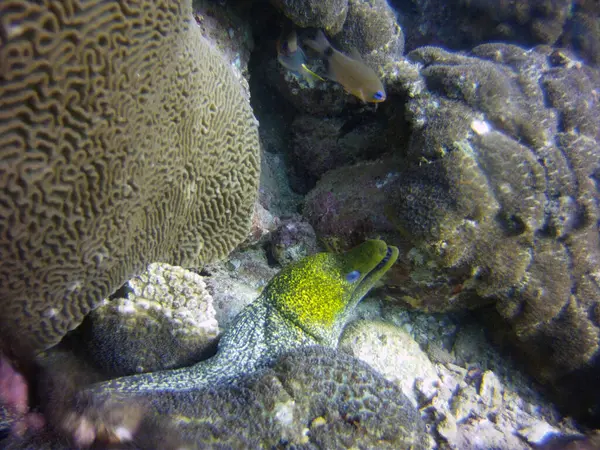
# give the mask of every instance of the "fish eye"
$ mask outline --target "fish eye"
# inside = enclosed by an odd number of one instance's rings
[[[347,282],[352,283],[356,281],[360,278],[361,274],[359,271],[355,270],[346,274],[346,281],[349,281]]]
[[[374,95],[373,93],[373,98],[376,100],[383,100],[381,99],[385,98],[385,94],[381,91],[377,91]]]

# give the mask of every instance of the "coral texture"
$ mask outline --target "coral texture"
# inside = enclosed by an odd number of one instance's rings
[[[510,330],[506,335],[525,353],[528,364],[537,378],[562,390],[567,400],[572,389],[588,389],[583,398],[594,399],[589,390],[597,391],[594,386],[580,380],[598,372],[600,290],[598,284],[599,238],[597,224],[600,217],[598,183],[600,168],[600,109],[598,93],[600,73],[576,60],[571,53],[543,46],[530,51],[512,45],[488,44],[475,47],[469,55],[445,51],[435,47],[423,47],[409,54],[410,59],[420,64],[420,80],[398,74],[397,86],[407,93],[406,117],[411,127],[409,146],[396,164],[381,163],[381,172],[367,173],[368,164],[338,169],[324,176],[307,198],[305,212],[318,233],[345,237],[357,232],[364,237],[389,232],[389,222],[396,228],[397,238],[385,234],[385,239],[403,247],[389,294],[407,304],[428,311],[443,311],[492,303]],[[368,227],[356,228],[355,223],[368,212]],[[586,407],[574,405],[582,413]]]
[[[412,50],[422,45],[433,45],[455,49],[466,49],[484,42],[499,41],[530,46],[542,44],[564,47],[576,52],[585,60],[596,65],[600,62],[600,8],[595,0],[537,0],[503,1],[492,0],[420,1],[411,2],[411,8],[404,7],[403,0],[391,0],[392,5],[397,4],[401,24],[406,36],[407,49]]]
[[[259,148],[256,122],[239,83],[220,55],[204,40],[192,19],[190,1],[122,3],[97,0],[78,2],[49,3],[6,1],[0,3],[0,159],[2,163],[0,209],[0,294],[2,339],[18,351],[37,351],[55,344],[66,332],[79,324],[85,315],[148,262],[164,260],[179,265],[195,265],[222,257],[246,237],[259,179]]]
[[[123,377],[92,385],[83,381],[69,383],[68,390],[73,391],[73,384],[83,387],[68,398],[61,394],[57,397],[53,419],[59,423],[59,427],[76,437],[84,423],[89,430],[89,445],[107,429],[127,429],[130,435],[134,434],[146,411],[154,410],[164,417],[171,418],[178,424],[194,423],[198,415],[204,413],[204,408],[198,409],[204,389],[242,382],[258,371],[270,365],[285,353],[304,347],[318,345],[335,348],[343,328],[358,303],[396,260],[399,251],[379,240],[371,240],[343,254],[319,253],[288,265],[267,285],[258,299],[243,310],[220,339],[216,355],[187,367]],[[85,371],[75,368],[62,373],[62,367],[68,367],[68,360],[48,372],[55,381],[48,384],[50,391],[45,397],[53,399],[64,390],[58,386],[71,376],[85,375]],[[142,412],[138,420],[132,420],[131,414],[121,414],[123,409]],[[189,421],[181,421],[190,411],[194,411]],[[64,360],[57,350],[54,354],[59,361]],[[282,421],[291,422],[293,416]],[[340,390],[346,384],[342,380]]]
[[[267,368],[244,380],[236,386],[214,386],[204,390],[167,393],[152,403],[152,411],[138,424],[135,436],[135,448],[145,449],[268,448],[325,449],[346,448],[369,448],[388,449],[411,448],[417,450],[425,448],[426,436],[423,422],[418,411],[412,406],[401,390],[367,365],[343,353],[322,347],[315,346],[296,350],[281,356]],[[69,442],[55,436],[37,436],[21,441],[13,440],[5,443],[5,449],[61,449],[74,448]],[[93,404],[79,404],[79,407],[95,408]]]
[[[511,45],[487,44],[474,49],[471,56],[458,55],[434,48],[424,48],[411,53],[411,58],[424,64],[422,73],[433,98],[423,95],[408,106],[415,125],[410,148],[413,158],[424,157],[428,162],[390,185],[389,192],[397,224],[415,240],[421,242],[417,248],[446,273],[446,278],[456,277],[464,290],[458,297],[475,294],[481,298],[494,299],[499,312],[512,326],[517,340],[535,362],[542,380],[555,381],[568,372],[586,366],[597,352],[600,324],[591,313],[600,302],[600,293],[594,280],[598,262],[598,192],[595,180],[600,169],[598,146],[600,138],[599,102],[593,93],[599,84],[600,74],[544,47],[532,53]],[[458,115],[458,120],[447,120]]]
[[[332,0],[328,1],[316,0],[272,0],[272,3],[297,25],[304,28],[322,28],[328,33],[333,34],[337,34],[341,29],[345,21],[348,10],[348,0]]]
[[[397,59],[404,52],[404,37],[401,29],[396,20],[395,13],[385,0],[368,1],[362,0],[350,0],[347,17],[342,31],[339,35],[340,44],[348,51],[357,50],[367,63],[375,67]]]
[[[87,334],[86,342],[91,361],[107,372],[119,376],[172,368],[190,364],[198,360],[203,352],[219,333],[212,299],[201,276],[180,267],[157,263],[149,264],[147,270],[127,283],[128,293],[126,298],[116,298],[99,307],[89,314],[83,325],[83,332]]]

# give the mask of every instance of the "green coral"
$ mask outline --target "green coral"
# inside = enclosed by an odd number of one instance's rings
[[[247,235],[258,186],[260,166],[257,124],[243,89],[226,61],[201,34],[192,17],[191,0],[162,2],[146,1],[124,3],[101,0],[46,2],[9,0],[0,2],[0,161],[3,169],[0,178],[0,301],[0,339],[16,353],[35,352],[52,346],[128,279],[151,261],[164,261],[180,265],[194,266],[224,257]]]

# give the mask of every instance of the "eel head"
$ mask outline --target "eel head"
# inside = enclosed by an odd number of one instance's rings
[[[263,292],[266,301],[278,310],[281,315],[318,341],[322,345],[335,346],[351,311],[390,267],[394,264],[398,256],[398,248],[389,246],[381,240],[369,240],[345,253],[317,253],[287,266],[268,284]]]

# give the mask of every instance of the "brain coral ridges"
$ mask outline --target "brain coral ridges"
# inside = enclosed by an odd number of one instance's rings
[[[257,191],[260,162],[257,123],[239,82],[219,53],[204,39],[191,19],[191,1],[146,1],[125,3],[96,0],[54,2],[14,1],[0,1],[0,107],[0,273],[1,339],[17,352],[38,351],[53,345],[108,295],[149,262],[161,261],[190,266],[224,257],[246,236]]]

